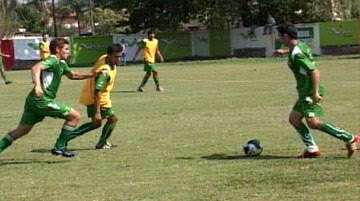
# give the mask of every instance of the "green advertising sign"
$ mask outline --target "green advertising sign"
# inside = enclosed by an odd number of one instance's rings
[[[159,45],[160,51],[163,55],[165,59],[165,60],[170,59],[179,59],[187,57],[190,57],[192,54],[191,38],[191,34],[189,33],[160,33],[162,34],[157,34],[157,37],[159,41]]]
[[[213,57],[213,56],[217,57],[221,56],[219,57],[231,56],[231,43],[230,32],[226,30],[213,30],[209,32],[209,41],[210,47],[209,45],[210,52],[210,56]]]
[[[96,36],[92,37],[75,37],[71,39],[71,51],[72,53],[70,61],[70,65],[75,66],[87,66],[91,65],[95,63],[99,56],[106,53],[107,47],[112,44],[112,36]]]
[[[349,21],[347,22],[328,22],[320,23],[320,44],[321,46],[348,45],[359,45],[360,38],[359,21]]]

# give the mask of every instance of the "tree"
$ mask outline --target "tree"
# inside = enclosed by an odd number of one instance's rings
[[[3,36],[7,35],[11,35],[10,34],[15,32],[18,27],[19,24],[15,21],[9,19],[13,19],[16,17],[16,13],[13,8],[15,8],[17,4],[17,1],[15,0],[0,0],[1,5],[0,14],[0,40]]]

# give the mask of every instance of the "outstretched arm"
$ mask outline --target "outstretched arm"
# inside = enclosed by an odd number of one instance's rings
[[[289,49],[279,49],[275,50],[275,52],[273,54],[273,56],[277,56],[287,54],[289,53]]]
[[[10,58],[12,56],[10,55],[4,54],[0,52],[0,56]]]
[[[66,75],[69,79],[74,80],[79,80],[88,79],[93,77],[97,74],[85,74],[77,72],[72,71],[66,74]]]

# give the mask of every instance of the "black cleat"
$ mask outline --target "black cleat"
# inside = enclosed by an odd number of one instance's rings
[[[6,86],[7,84],[11,84],[13,82],[11,81],[5,81]]]
[[[52,149],[51,152],[53,155],[62,155],[64,157],[74,157],[75,155],[74,153],[70,152],[65,149],[55,150],[57,149]]]

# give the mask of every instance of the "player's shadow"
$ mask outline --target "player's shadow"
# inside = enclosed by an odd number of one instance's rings
[[[56,164],[70,162],[70,160],[63,160],[59,161],[49,160],[43,160],[25,159],[18,159],[20,160],[14,159],[4,159],[0,160],[0,168],[1,166],[10,165],[20,165],[33,164],[37,163],[38,164]]]
[[[235,155],[217,154],[213,154],[211,155],[204,156],[200,157],[203,159],[210,160],[274,160],[289,159],[293,159],[297,157],[291,156],[284,156],[266,155],[262,155],[254,157],[250,156],[242,155]]]
[[[69,148],[68,151],[92,151],[90,150],[94,151],[96,150],[95,147],[90,147],[86,148]],[[51,150],[47,149],[34,149],[29,152],[36,153],[47,154],[51,154]],[[112,148],[111,149],[118,147],[117,145],[112,145]]]
[[[112,91],[112,93],[137,93],[137,91],[135,90],[130,90],[132,91],[128,90],[123,90],[121,91]]]

